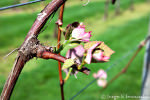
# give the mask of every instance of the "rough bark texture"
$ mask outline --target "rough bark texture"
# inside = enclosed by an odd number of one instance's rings
[[[12,90],[13,90],[17,80],[21,72],[21,70],[22,70],[25,63],[25,62],[19,55],[16,60],[13,68],[6,82],[2,92],[0,100],[9,100],[10,96],[11,96]]]
[[[41,30],[44,26],[49,17],[67,0],[54,0],[46,6],[41,12],[38,16],[28,33],[23,43],[20,47],[18,51],[18,55],[15,62],[12,70],[4,86],[3,90],[1,94],[0,100],[9,100],[10,98],[16,83],[23,68],[26,62],[35,57],[46,59],[53,59],[57,60],[61,62],[63,62],[67,59],[66,58],[57,54],[52,53],[51,47],[48,47],[41,45],[37,38]],[[89,74],[89,69],[83,67],[81,70],[78,70],[76,65],[75,69],[86,74]],[[61,71],[61,66],[59,70]]]
[[[54,0],[46,6],[41,12],[38,16],[28,33],[23,43],[19,49],[18,54],[18,56],[15,63],[13,68],[9,76],[7,81],[6,82],[4,87],[0,98],[2,99],[0,100],[9,100],[16,83],[19,76],[22,70],[24,65],[26,62],[34,57],[36,57],[37,51],[39,50],[41,51],[45,49],[47,52],[46,48],[41,45],[40,44],[38,40],[37,39],[38,35],[40,31],[43,27],[50,16],[67,0]]]

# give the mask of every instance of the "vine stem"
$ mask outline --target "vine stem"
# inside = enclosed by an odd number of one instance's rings
[[[61,25],[58,21],[58,36],[57,40],[58,38],[57,43],[58,43],[57,47],[59,50],[60,46],[61,35],[61,31],[59,27],[61,27],[63,22],[63,16],[64,8],[65,4],[63,4],[60,8],[59,19],[57,20],[61,22]],[[61,99],[64,100],[65,99],[64,96],[64,90],[63,85],[64,87],[64,82],[62,77],[61,64],[61,63],[62,62],[58,61],[58,65],[59,77],[60,84],[61,94]],[[60,53],[59,54],[60,56]]]
[[[37,39],[37,38],[40,33],[41,29],[42,29],[49,18],[66,0],[52,0],[41,12],[36,19],[33,24],[26,37],[24,41],[20,47],[18,51],[18,56],[15,63],[14,62],[14,66],[3,88],[0,98],[0,100],[10,100],[10,98],[11,96],[18,79],[24,66],[26,62],[30,60],[34,57],[36,57],[36,53],[39,48],[37,47],[40,47],[39,42]],[[41,48],[42,49],[44,50],[45,49]]]
[[[16,59],[16,60],[10,74],[9,75],[7,80],[4,86],[3,90],[1,94],[0,100],[9,100],[11,95],[16,83],[21,72],[23,68],[25,63],[26,63],[26,60],[25,62],[21,56],[18,56]]]
[[[41,51],[43,52],[39,51],[37,55],[39,55],[36,57],[44,59],[53,59],[59,61],[63,63],[67,60],[67,58],[62,56],[58,54],[53,53],[49,51]],[[83,66],[81,69],[78,69],[77,66],[74,66],[73,68],[78,71],[81,72],[86,75],[89,75],[90,71],[89,69]]]

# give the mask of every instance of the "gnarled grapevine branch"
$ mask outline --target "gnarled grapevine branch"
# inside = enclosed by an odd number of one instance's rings
[[[41,30],[44,26],[49,17],[67,0],[54,0],[46,6],[41,12],[38,16],[28,33],[23,43],[19,49],[17,59],[16,57],[16,61],[12,70],[6,82],[2,92],[1,95],[0,99],[3,100],[9,100],[15,85],[20,74],[23,68],[25,63],[34,57],[35,57],[38,50],[41,46],[39,43],[38,39],[37,41],[38,34],[39,34]]]

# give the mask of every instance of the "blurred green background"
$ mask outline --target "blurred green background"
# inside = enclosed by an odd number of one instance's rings
[[[67,0],[64,15],[64,23],[63,27],[75,21],[83,22],[86,26],[86,31],[92,31],[92,40],[96,40],[103,41],[111,48],[116,52],[113,54],[109,62],[105,63],[92,64],[87,66],[91,71],[90,75],[87,76],[81,73],[77,74],[77,79],[73,76],[71,76],[64,86],[65,96],[66,100],[68,100],[87,84],[94,79],[91,75],[96,72],[100,69],[106,69],[118,59],[125,55],[129,51],[134,48],[137,47],[141,40],[142,40],[147,36],[150,8],[150,3],[148,3],[148,0],[134,0],[134,11],[130,11],[130,0],[120,0],[120,15],[115,16],[115,5],[109,5],[109,15],[108,19],[104,21],[103,17],[104,15],[105,0],[91,0],[87,6],[81,6],[88,1],[85,0],[83,1],[77,0]],[[14,53],[8,57],[4,59],[2,58],[8,53],[21,45],[24,39],[32,25],[37,16],[44,7],[50,1],[46,0],[46,1],[39,3],[28,5],[21,7],[0,11],[0,94],[2,91],[2,89],[12,67],[17,53]],[[58,70],[58,65],[57,61],[51,60],[36,59],[34,58],[26,64],[19,78],[12,95],[11,100],[60,100],[60,92]],[[101,100],[103,96],[119,96],[123,95],[136,96],[140,96],[141,89],[143,61],[145,49],[143,49],[138,55],[131,65],[128,71],[111,84],[105,91],[101,92],[102,87],[98,87],[96,82],[90,86],[82,93],[75,100]],[[58,17],[58,13],[56,13],[50,25],[47,24],[48,26],[44,32],[39,35],[39,40],[44,44],[50,46],[57,46],[57,40],[54,36],[55,30],[55,23]],[[120,71],[126,64],[132,56],[132,54],[108,71],[108,81]],[[2,0],[0,3],[0,7],[6,6],[26,1],[10,0]],[[61,54],[65,56],[66,49]],[[127,99],[130,100],[139,100],[134,98],[135,99]],[[63,77],[65,77],[65,73],[63,73]],[[109,100],[113,100],[113,98],[109,98]],[[63,35],[62,38],[63,41]]]

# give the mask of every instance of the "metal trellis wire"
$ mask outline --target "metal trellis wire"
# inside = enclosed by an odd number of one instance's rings
[[[4,10],[17,7],[26,5],[31,4],[38,2],[44,1],[46,0],[34,0],[36,1],[32,1],[24,3],[14,5],[3,7],[0,8],[0,12],[2,10]]]

